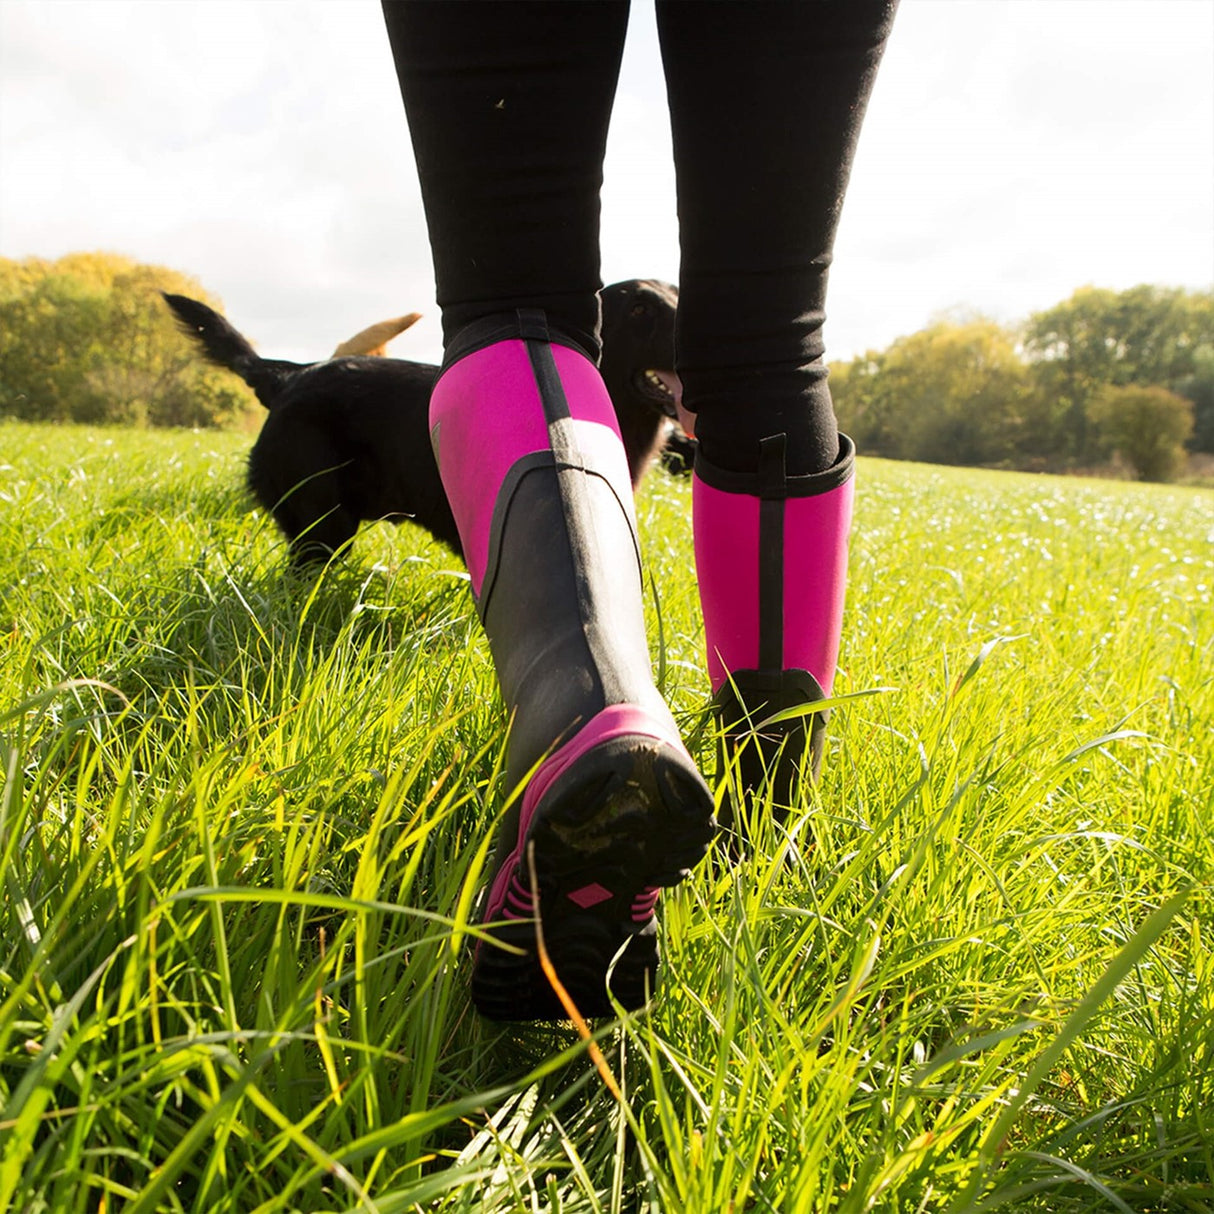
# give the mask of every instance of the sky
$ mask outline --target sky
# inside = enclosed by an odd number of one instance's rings
[[[399,357],[438,361],[441,351],[432,269],[410,144],[377,0],[0,0],[0,256],[55,258],[72,251],[107,250],[190,273],[222,301],[226,314],[266,356],[310,360],[373,321],[417,309],[425,317],[390,348]],[[1144,282],[1206,290],[1214,288],[1214,0],[903,0],[864,125],[835,251],[828,302],[827,357],[848,358],[918,330],[940,315],[978,312],[1011,324],[1089,284],[1120,289]],[[664,88],[650,2],[634,0],[605,168],[602,237],[604,282],[636,276],[678,280],[677,222]]]

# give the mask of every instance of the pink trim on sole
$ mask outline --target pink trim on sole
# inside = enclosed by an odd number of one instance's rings
[[[523,844],[538,804],[557,779],[585,754],[596,746],[619,737],[634,736],[664,743],[682,751],[684,747],[680,738],[672,734],[643,709],[634,705],[611,705],[597,714],[568,742],[559,748],[541,764],[524,793],[515,845],[498,871],[486,901],[484,921],[499,919],[511,880],[521,860]],[[587,885],[579,893],[593,888]]]
[[[631,912],[631,917],[634,922],[643,924],[653,917],[661,891],[660,887],[650,887],[637,896],[632,903]]]
[[[609,899],[614,896],[611,891],[597,882],[593,882],[585,886],[571,892],[566,896],[582,909],[587,909]]]

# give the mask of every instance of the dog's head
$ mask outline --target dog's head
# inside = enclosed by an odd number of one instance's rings
[[[649,412],[655,417],[675,418],[675,405],[681,395],[681,387],[674,369],[675,319],[678,300],[678,287],[656,280],[628,280],[605,287],[601,293],[602,315],[602,375],[618,412],[621,407]]]

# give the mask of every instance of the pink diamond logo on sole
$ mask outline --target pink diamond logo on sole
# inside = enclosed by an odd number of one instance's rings
[[[587,909],[613,897],[612,891],[595,882],[568,893],[568,898],[583,909]]]

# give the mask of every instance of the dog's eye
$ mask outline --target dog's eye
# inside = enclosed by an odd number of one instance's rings
[[[636,303],[631,309],[630,315],[633,317],[639,317],[645,315],[647,311],[647,306],[643,303]]]

